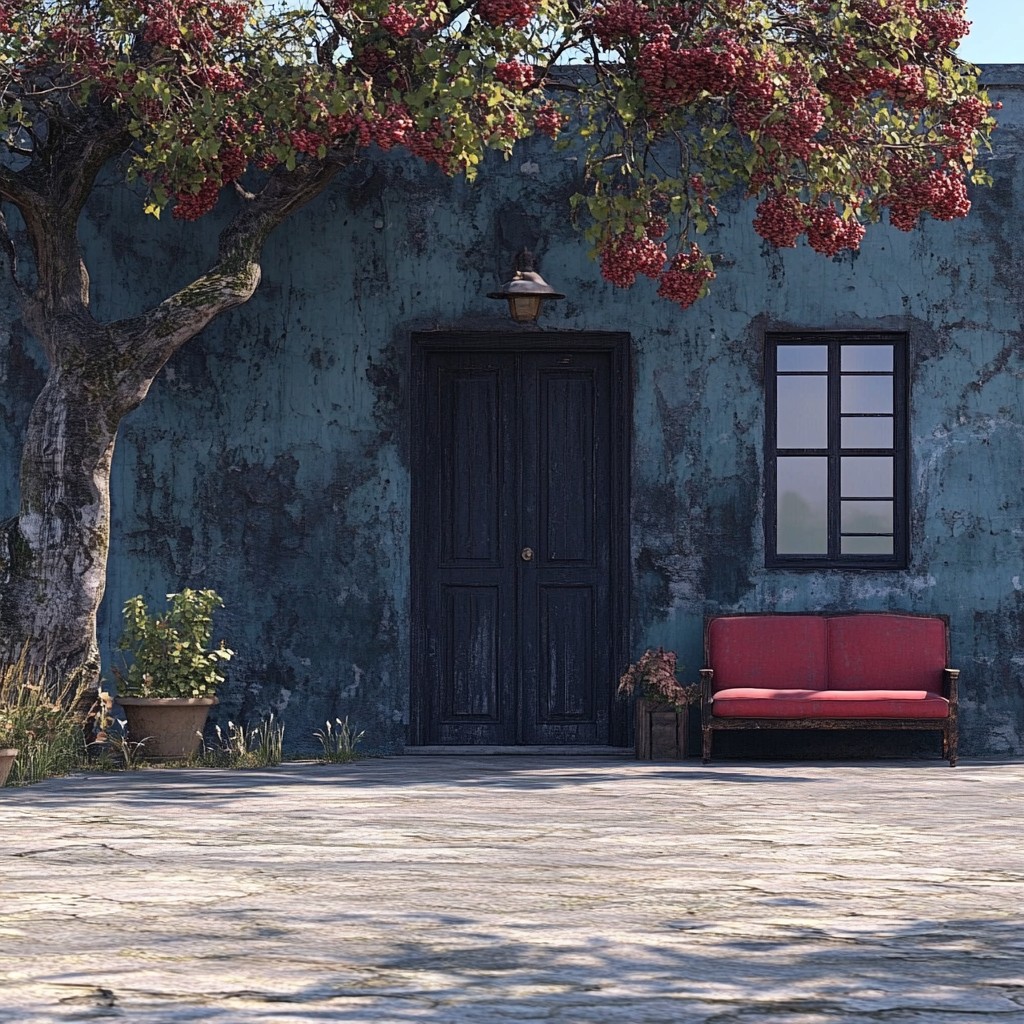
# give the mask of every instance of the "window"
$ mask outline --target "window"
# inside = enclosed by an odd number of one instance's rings
[[[901,568],[907,565],[907,343],[903,334],[813,334],[769,334],[766,345],[766,560],[769,567]]]

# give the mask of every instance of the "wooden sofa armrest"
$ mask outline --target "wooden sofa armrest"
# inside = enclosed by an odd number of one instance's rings
[[[709,703],[712,698],[712,682],[714,674],[714,670],[710,668],[699,669],[700,681],[700,697],[702,703]]]
[[[699,669],[700,681],[700,700],[701,726],[704,736],[703,742],[704,764],[708,762],[710,749],[711,707],[713,700],[712,682],[714,674],[714,670],[710,668]]]
[[[958,691],[958,680],[961,670],[948,667],[944,669],[944,676],[946,684],[947,698],[953,706],[957,703]]]

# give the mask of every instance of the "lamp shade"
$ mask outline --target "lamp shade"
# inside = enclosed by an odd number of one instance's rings
[[[513,277],[501,290],[489,293],[487,297],[507,300],[512,319],[521,323],[533,322],[538,318],[544,300],[563,299],[566,295],[556,292],[533,268],[533,256],[528,250],[523,250],[517,257],[517,268]]]

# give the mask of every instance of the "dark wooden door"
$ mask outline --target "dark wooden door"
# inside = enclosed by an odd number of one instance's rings
[[[414,421],[413,635],[413,739],[420,744],[597,745],[625,742],[613,695],[622,644],[626,441],[623,395],[623,339],[581,337],[573,347],[560,347],[546,334],[533,345],[446,348],[433,337],[419,353]]]

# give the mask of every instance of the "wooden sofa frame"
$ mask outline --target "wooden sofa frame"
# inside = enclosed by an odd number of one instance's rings
[[[943,672],[943,696],[948,702],[948,713],[946,719],[928,718],[767,718],[716,717],[713,713],[713,692],[714,669],[710,664],[709,627],[713,620],[732,616],[728,613],[706,616],[704,624],[704,662],[707,667],[700,670],[702,743],[702,760],[705,765],[711,761],[713,734],[720,730],[808,729],[829,730],[877,730],[942,731],[942,757],[948,760],[950,768],[956,766],[958,754],[958,681],[960,669],[946,667]],[[813,615],[830,617],[881,613],[836,611],[832,612],[766,612],[735,613],[735,615],[755,616]],[[948,616],[931,614],[917,617],[943,620],[945,625],[946,665],[950,662]],[[911,617],[917,613],[893,612],[888,614]]]

